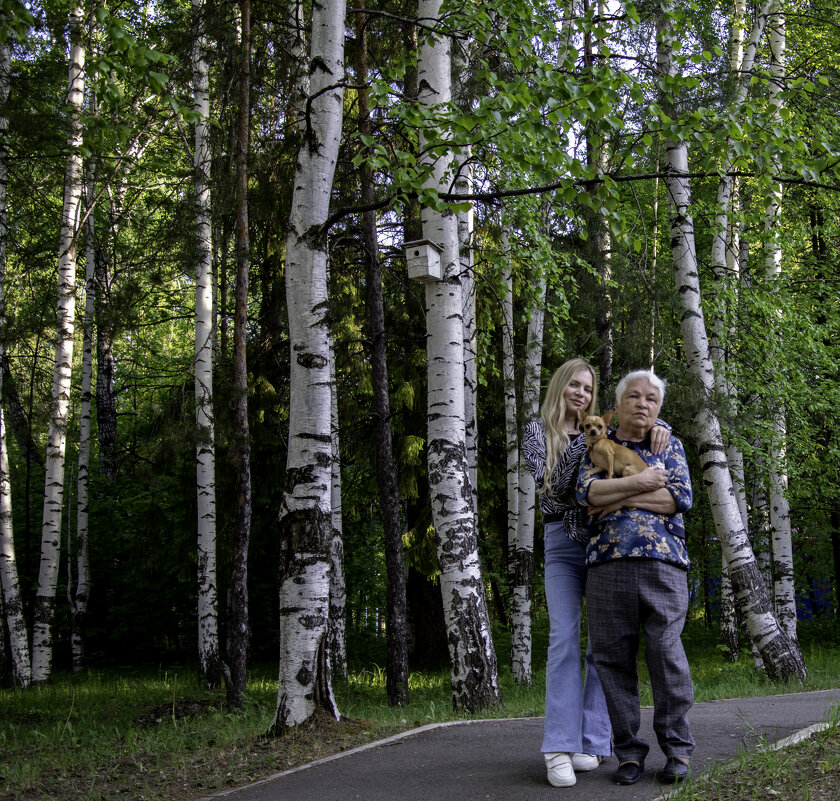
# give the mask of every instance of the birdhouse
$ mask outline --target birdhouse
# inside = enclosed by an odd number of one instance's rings
[[[441,279],[442,275],[441,264],[441,248],[431,241],[423,239],[403,243],[409,278],[422,282],[427,282]]]

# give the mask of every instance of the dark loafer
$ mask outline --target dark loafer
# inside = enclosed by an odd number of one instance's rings
[[[689,774],[689,764],[681,760],[674,758],[669,758],[664,767],[659,773],[657,778],[660,783],[673,784],[681,782],[688,778]]]
[[[613,776],[615,783],[619,785],[632,785],[639,781],[644,770],[644,765],[634,762],[625,762],[620,764]]]

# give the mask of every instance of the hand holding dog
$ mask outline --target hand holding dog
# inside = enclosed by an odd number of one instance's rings
[[[638,492],[650,492],[662,488],[667,484],[668,476],[667,472],[653,467],[648,467],[634,476],[628,477],[635,479],[638,485]]]
[[[664,488],[669,480],[667,471],[652,467],[647,467],[641,472],[631,476],[613,479],[612,482],[622,482],[613,484],[617,493],[620,489],[621,498],[612,498],[603,505],[596,506],[588,505],[587,514],[595,520],[600,520],[607,515],[624,508],[636,508],[636,498],[646,509],[647,505],[646,499],[639,497]]]

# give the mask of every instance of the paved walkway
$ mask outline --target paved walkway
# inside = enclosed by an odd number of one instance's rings
[[[202,801],[366,801],[543,801],[646,801],[660,797],[662,790],[652,777],[664,762],[651,728],[652,708],[643,708],[642,731],[651,744],[646,773],[637,785],[619,788],[610,778],[618,763],[612,758],[595,771],[579,775],[575,787],[558,789],[547,784],[540,751],[543,718],[480,721],[428,726],[274,776],[256,783],[208,797]],[[692,764],[694,773],[766,742],[773,743],[824,722],[840,700],[840,689],[776,696],[697,703],[688,715],[697,745]]]

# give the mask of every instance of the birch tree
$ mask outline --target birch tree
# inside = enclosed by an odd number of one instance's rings
[[[331,445],[332,453],[331,476],[331,525],[330,548],[328,637],[329,663],[333,675],[343,679],[347,679],[346,604],[346,584],[343,533],[341,468],[338,405],[338,396],[335,378],[334,342],[330,336],[331,417]]]
[[[776,614],[781,625],[791,639],[796,640],[797,622],[790,509],[787,497],[788,479],[786,468],[786,414],[784,401],[777,399],[771,405],[773,430],[769,480],[769,506],[772,534],[774,598]],[[781,120],[786,76],[785,57],[786,44],[785,19],[779,0],[773,0],[768,28],[770,49],[769,102],[773,119],[778,124]],[[765,212],[765,226],[767,234],[765,262],[767,279],[771,284],[775,283],[782,273],[782,246],[781,242],[782,186],[780,182],[772,182]],[[774,344],[777,338],[771,334],[769,341]],[[779,160],[776,156],[774,163],[778,172]]]
[[[21,597],[15,550],[12,514],[12,502],[5,420],[3,409],[5,404],[4,387],[4,373],[0,370],[0,588],[2,592],[2,607],[9,635],[8,642],[11,659],[13,683],[19,687],[28,687],[31,682],[31,670],[29,644]],[[6,276],[7,216],[8,133],[9,121],[5,111],[10,87],[11,58],[9,40],[0,42],[0,359],[5,360],[6,334]],[[0,17],[0,23],[6,21]]]
[[[326,231],[322,228],[327,218],[342,126],[345,5],[344,1],[313,5],[308,69],[309,83],[305,128],[297,159],[291,211],[286,242],[286,288],[291,356],[289,434],[284,493],[279,519],[281,562],[280,595],[280,661],[277,705],[270,731],[277,733],[308,720],[319,707],[335,718],[341,717],[332,692],[327,644],[329,605],[332,452]]]
[[[94,218],[91,200],[93,187],[92,172],[90,169],[87,187],[86,234],[85,308],[83,328],[81,392],[79,426],[79,450],[78,454],[75,545],[76,561],[76,581],[74,591],[68,585],[68,596],[70,600],[72,665],[74,672],[80,672],[84,669],[85,651],[84,626],[88,603],[90,586],[89,550],[88,546],[92,393],[94,318],[96,283],[95,276],[96,255]]]
[[[464,387],[463,308],[456,214],[449,210],[440,211],[425,205],[422,211],[423,236],[441,249],[442,279],[426,282],[427,357],[428,369],[428,432],[427,445],[428,473],[450,657],[453,706],[471,711],[499,701],[496,655],[491,638],[478,553],[476,519],[466,454]],[[422,37],[418,58],[419,103],[427,109],[446,108],[452,101],[450,40],[437,30]],[[452,177],[453,153],[444,146],[432,163],[426,162],[431,170],[423,188],[435,192],[447,191]],[[418,0],[418,18],[437,24],[440,20],[441,0]],[[420,151],[426,160],[435,158],[427,149],[430,132],[421,130]]]
[[[599,276],[600,291],[595,313],[595,325],[599,340],[598,359],[602,401],[606,402],[606,390],[613,385],[612,375],[614,351],[614,329],[612,309],[613,303],[611,284],[613,280],[612,255],[612,237],[602,209],[588,212],[588,224],[589,260]],[[607,3],[603,0],[598,0],[597,9],[599,24],[594,27],[594,35],[588,28],[585,35],[584,50],[585,66],[593,81],[596,63],[601,59],[601,51],[606,47],[608,22]],[[609,165],[609,156],[606,138],[600,127],[600,121],[593,121],[587,128],[587,159],[598,175],[607,172]],[[593,195],[597,187],[593,186]]]
[[[507,463],[508,525],[508,571],[510,578],[511,663],[514,680],[519,684],[529,684],[533,681],[531,623],[534,563],[535,486],[532,475],[522,457],[520,447],[518,406],[514,365],[514,337],[512,277],[506,271],[505,280],[506,293],[503,303],[503,369],[505,393],[505,419]],[[535,420],[539,413],[540,379],[542,356],[542,343],[546,282],[544,273],[540,272],[533,295],[526,293],[532,300],[527,312],[525,355],[521,384],[522,409],[521,420]],[[503,253],[508,254],[509,248],[503,246]]]
[[[69,17],[70,57],[67,102],[68,113],[67,156],[64,187],[64,198],[58,247],[58,296],[56,322],[55,356],[52,381],[50,418],[47,437],[45,486],[42,523],[40,567],[33,611],[32,660],[32,681],[42,682],[50,678],[52,663],[54,605],[58,574],[64,487],[65,450],[70,399],[74,342],[76,287],[75,277],[78,233],[82,192],[82,129],[80,121],[84,98],[86,53],[83,38],[83,8],[73,7]]]
[[[518,660],[514,655],[514,665],[518,662],[521,666],[519,679],[515,678],[520,684],[529,684],[533,681],[531,629],[534,563],[534,534],[536,499],[534,477],[520,455],[519,465],[516,544],[518,552],[514,586],[512,591],[518,598],[516,605],[522,618],[518,643]],[[533,304],[529,310],[526,337],[525,358],[522,381],[522,420],[535,420],[539,415],[540,385],[543,345],[544,310],[547,284],[544,272],[540,272],[537,278]],[[514,617],[512,604],[511,619]]]
[[[739,236],[731,215],[738,197],[738,179],[730,174],[733,157],[732,136],[725,138],[724,149],[727,168],[719,179],[710,259],[714,278],[721,285],[716,316],[711,325],[710,354],[715,364],[716,386],[732,415],[737,407],[736,367],[728,358],[727,343],[735,337],[735,332],[730,330],[731,311],[727,311],[726,304],[736,305],[739,288],[740,264],[737,251]],[[765,26],[766,15],[759,15],[745,53],[745,32],[746,0],[736,0],[731,21],[731,35],[729,51],[729,69],[735,80],[734,102],[737,108],[745,101],[748,78],[754,63],[758,41]],[[737,614],[726,562],[721,559],[721,607],[719,624],[725,660],[736,661],[740,652]],[[730,436],[727,443],[727,459],[733,479],[739,510],[744,527],[749,530],[747,509],[743,454]]]
[[[519,531],[520,469],[519,430],[515,366],[514,317],[514,281],[511,266],[511,247],[506,227],[501,236],[501,256],[505,266],[502,271],[502,282],[504,293],[502,300],[502,357],[505,423],[507,522],[506,541],[510,598],[511,665],[514,678],[517,683],[530,683],[530,586],[523,584],[523,557],[525,553],[520,547],[518,537]]]
[[[773,614],[771,601],[763,584],[753,552],[737,506],[732,480],[726,458],[720,423],[711,401],[715,385],[715,375],[702,309],[688,170],[688,151],[684,138],[665,141],[667,171],[666,186],[671,214],[671,241],[677,291],[682,305],[681,328],[688,366],[705,397],[694,421],[704,479],[708,492],[713,517],[731,579],[735,598],[753,642],[761,655],[768,675],[775,679],[806,678],[806,669],[797,645],[780,626]],[[657,64],[661,80],[667,85],[677,76],[673,54],[673,2],[664,0],[657,21]],[[663,107],[674,115],[673,100],[667,93],[663,99]]]
[[[246,688],[249,633],[248,558],[250,539],[252,496],[250,460],[250,433],[248,415],[248,381],[247,342],[250,247],[248,224],[248,165],[250,122],[250,0],[240,0],[239,98],[237,121],[236,171],[237,177],[236,248],[236,278],[234,328],[234,428],[233,459],[236,472],[236,510],[234,528],[230,596],[230,620],[228,626],[228,657],[230,661],[229,697],[232,706],[239,707]]]
[[[213,352],[214,336],[212,248],[210,195],[209,84],[205,19],[207,8],[203,0],[193,0],[193,12],[197,27],[192,57],[192,75],[194,106],[196,116],[193,159],[195,196],[196,292],[195,313],[195,404],[196,426],[197,506],[198,649],[200,673],[208,686],[218,686],[220,678],[216,565],[215,435],[213,409]]]

